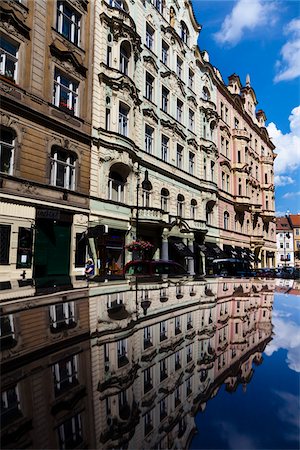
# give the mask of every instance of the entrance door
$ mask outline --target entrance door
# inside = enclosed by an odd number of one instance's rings
[[[34,277],[41,277],[57,275],[58,276],[65,275],[69,275],[70,257],[71,228],[71,224],[45,219],[37,219],[36,224],[35,252],[34,257]]]

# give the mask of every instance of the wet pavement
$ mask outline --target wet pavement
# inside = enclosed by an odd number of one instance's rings
[[[159,280],[112,280],[100,283],[88,283],[83,279],[54,282],[13,283],[0,292],[1,320],[1,448],[68,449],[75,448],[108,449],[299,449],[300,295],[299,282],[286,280],[217,278],[205,280],[172,278]]]

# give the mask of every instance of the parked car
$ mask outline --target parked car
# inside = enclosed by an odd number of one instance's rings
[[[213,271],[214,275],[226,277],[229,276],[234,276],[249,277],[254,276],[249,262],[242,259],[234,258],[226,258],[224,259],[217,259],[213,260]]]
[[[278,269],[276,277],[278,278],[289,279],[300,279],[300,270],[299,268],[289,267],[285,267]]]
[[[179,276],[189,275],[188,274],[184,267],[177,263],[173,261],[155,260],[138,260],[136,261],[131,261],[125,265],[124,270],[124,275],[131,276],[156,276],[160,275]]]
[[[256,269],[256,276],[262,278],[275,278],[277,277],[277,273],[276,269],[270,268],[258,268],[260,269]]]

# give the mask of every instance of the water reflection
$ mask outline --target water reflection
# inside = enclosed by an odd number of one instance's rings
[[[207,402],[217,394],[221,385],[225,384],[227,391],[234,392],[239,385],[246,386],[251,380],[254,365],[262,364],[262,353],[272,337],[272,309],[275,285],[275,280],[213,279],[209,281],[167,280],[136,285],[121,280],[87,287],[84,283],[78,289],[36,296],[28,286],[27,297],[1,302],[1,330],[2,398],[1,409],[2,431],[2,448],[97,448],[101,449],[146,448],[187,448],[196,430],[195,415],[204,410]]]

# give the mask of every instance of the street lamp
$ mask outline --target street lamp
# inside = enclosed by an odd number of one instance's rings
[[[290,234],[288,233],[284,233],[283,236],[284,253],[284,266],[286,269],[286,264],[287,260],[286,255],[286,245],[285,238],[290,239]]]

